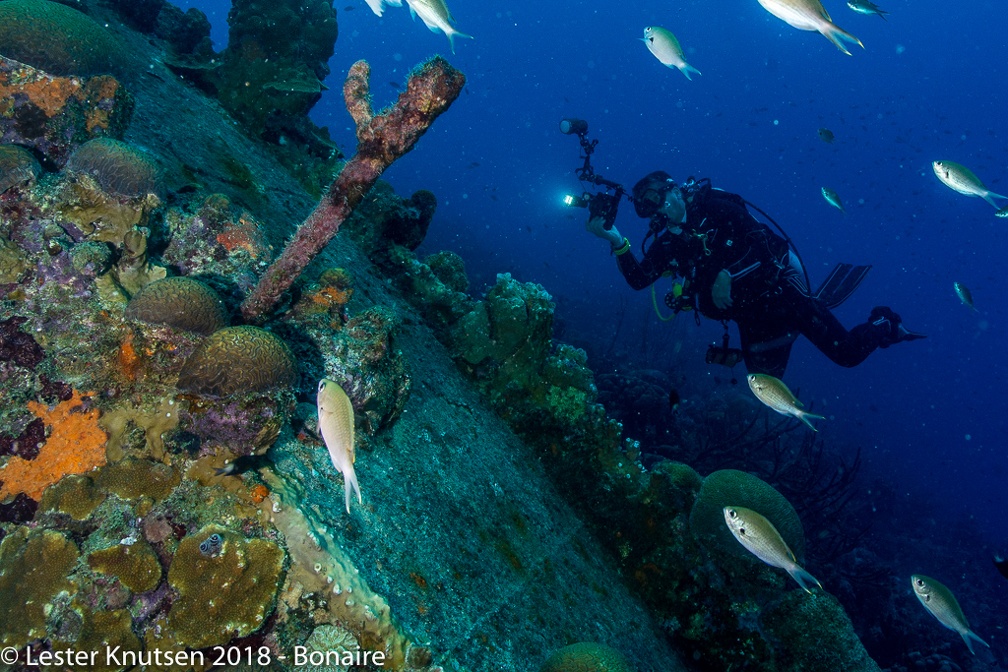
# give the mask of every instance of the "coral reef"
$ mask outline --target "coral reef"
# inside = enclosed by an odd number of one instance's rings
[[[295,379],[296,366],[292,353],[283,341],[264,329],[251,326],[236,326],[218,330],[209,336],[188,358],[180,371],[177,385],[180,390],[191,393],[216,398],[267,391],[291,385]]]
[[[127,200],[144,199],[151,195],[156,196],[159,203],[163,196],[163,188],[160,182],[159,169],[155,160],[137,147],[112,138],[96,138],[83,144],[74,151],[64,167],[64,171],[73,176],[90,176],[105,195]]]
[[[101,25],[75,9],[47,0],[7,0],[0,4],[0,54],[59,76],[76,75],[88,76],[108,72],[120,75],[123,65],[130,62],[120,45]]]
[[[254,632],[262,625],[273,608],[283,572],[285,553],[278,545],[263,539],[247,539],[220,526],[210,526],[184,538],[179,544],[168,572],[168,583],[179,594],[167,616],[165,637],[176,645],[194,648],[201,648],[225,644],[236,637],[244,637]],[[212,534],[220,534],[224,541],[221,552],[213,557],[200,553],[200,544]]]
[[[228,316],[220,297],[209,286],[195,279],[175,276],[154,281],[144,286],[131,299],[125,311],[126,318],[150,324],[158,324],[207,336],[228,324]]]
[[[108,75],[98,75],[85,79],[73,76],[60,77],[0,55],[0,142],[19,144],[34,150],[53,166],[61,167],[77,146],[93,138],[101,136],[121,137],[130,121],[134,106],[133,99],[118,80]],[[15,0],[0,3],[0,11],[18,4]],[[39,4],[60,6],[46,0],[36,0]]]
[[[52,410],[38,402],[28,402],[29,409],[51,429],[45,442],[34,460],[26,460],[20,457],[11,457],[0,470],[0,500],[21,492],[38,501],[46,488],[57,482],[66,475],[84,473],[105,463],[105,445],[107,437],[98,424],[99,410],[90,405],[90,400],[74,390],[72,399],[57,404]]]
[[[349,233],[372,259],[381,264],[387,263],[390,245],[398,245],[413,251],[422,243],[437,208],[437,200],[433,193],[425,190],[416,191],[408,200],[397,196],[390,185],[379,180],[370,190],[357,211],[347,221],[345,225]]]
[[[370,67],[365,61],[358,61],[351,68],[344,86],[344,98],[347,108],[357,127],[358,151],[345,166],[313,212],[299,227],[294,237],[260,279],[256,287],[242,304],[241,310],[247,320],[259,319],[275,305],[280,295],[290,287],[307,265],[332,238],[388,166],[411,149],[438,116],[446,111],[462,90],[466,78],[440,57],[435,57],[418,67],[409,77],[406,89],[390,109],[378,114],[373,113],[370,97]]]
[[[620,652],[610,647],[601,644],[588,642],[582,642],[567,646],[553,653],[540,669],[540,672],[633,672],[633,669]]]
[[[20,648],[30,641],[45,636],[47,607],[61,591],[72,590],[73,586],[67,577],[80,555],[75,544],[60,533],[43,530],[31,530],[20,525],[0,543],[0,601],[5,606],[0,611],[0,646]]]
[[[160,582],[162,573],[161,566],[157,557],[147,542],[141,539],[128,544],[119,544],[91,552],[86,559],[91,568],[101,573],[114,576],[133,593],[143,593],[154,589]]]
[[[22,185],[26,183],[32,184],[40,173],[42,169],[31,153],[22,147],[15,145],[0,145],[0,195],[13,187]]]

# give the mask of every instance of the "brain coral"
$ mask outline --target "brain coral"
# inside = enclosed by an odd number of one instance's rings
[[[131,200],[143,198],[150,194],[160,197],[161,191],[159,169],[157,163],[140,149],[128,144],[114,139],[101,137],[88,141],[76,149],[70,157],[65,167],[68,173],[89,175],[106,194]]]
[[[41,171],[39,164],[31,153],[22,147],[15,145],[1,145],[0,150],[0,194],[17,185],[34,180]]]
[[[151,324],[166,325],[180,330],[209,335],[228,324],[228,316],[222,301],[214,290],[200,281],[186,277],[169,277],[149,283],[133,296],[126,308],[125,316],[129,319]]]
[[[580,642],[563,648],[555,652],[543,665],[540,672],[633,672],[633,669],[622,654],[613,648],[601,644],[589,642]]]
[[[753,475],[737,470],[720,470],[712,473],[704,479],[690,515],[690,526],[695,538],[713,552],[720,554],[725,553],[739,557],[752,558],[749,553],[734,537],[725,523],[723,508],[729,505],[746,507],[760,513],[772,523],[800,562],[804,554],[804,534],[800,520],[792,505],[770,485]]]
[[[57,75],[90,75],[108,72],[119,74],[116,70],[124,61],[123,53],[118,44],[105,28],[82,13],[64,5],[46,0],[7,0],[0,3],[0,54]]]
[[[224,397],[239,393],[261,392],[293,384],[295,373],[295,362],[291,352],[284,342],[266,330],[251,326],[238,326],[220,329],[207,338],[192,354],[184,364],[180,373],[177,386],[182,391],[214,397]]]

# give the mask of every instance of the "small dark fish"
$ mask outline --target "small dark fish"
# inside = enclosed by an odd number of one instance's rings
[[[227,463],[223,466],[215,470],[217,475],[237,475],[249,471],[256,470],[270,463],[269,459],[263,455],[243,455]]]
[[[677,410],[681,402],[681,398],[680,395],[676,389],[671,389],[669,393],[669,407],[673,412]]]
[[[828,144],[832,144],[835,138],[834,133],[829,129],[824,127],[818,129],[818,135],[820,139],[824,142]]]
[[[398,82],[394,81],[389,81],[389,86],[397,91],[401,89],[401,86]]]
[[[354,10],[354,6],[350,5],[349,5],[344,8],[344,11],[352,11]]]
[[[995,555],[993,559],[993,563],[1001,575],[1007,579],[1008,579],[1008,560],[1000,556]]]

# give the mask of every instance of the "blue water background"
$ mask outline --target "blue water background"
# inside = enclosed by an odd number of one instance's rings
[[[1002,519],[1008,508],[1006,489],[1006,338],[1008,304],[1003,278],[1008,220],[996,219],[988,203],[954,193],[934,178],[932,160],[953,160],[967,165],[995,192],[1008,193],[1008,41],[1008,11],[1000,0],[961,2],[883,0],[889,20],[854,13],[837,0],[824,3],[836,22],[865,42],[847,57],[817,33],[797,31],[767,13],[755,0],[623,3],[450,1],[458,28],[476,39],[457,39],[453,56],[447,39],[393,6],[379,19],[362,0],[337,4],[340,33],[327,93],[312,115],[350,155],[355,145],[352,125],[341,100],[342,81],[351,63],[363,57],[371,63],[375,106],[391,103],[414,65],[439,52],[468,76],[465,92],[410,153],[384,175],[401,195],[429,188],[440,202],[422,253],[448,248],[464,256],[475,293],[484,291],[501,271],[542,284],[557,300],[562,340],[617,353],[629,364],[673,371],[688,405],[722,392],[730,373],[703,364],[703,349],[722,334],[720,325],[706,320],[698,329],[689,316],[661,325],[651,314],[649,294],[627,289],[605,244],[584,232],[585,212],[561,205],[564,192],[581,191],[572,170],[580,164],[577,140],[557,132],[562,116],[584,117],[599,145],[593,161],[598,173],[629,186],[644,173],[663,168],[678,178],[709,176],[718,187],[741,193],[777,218],[798,245],[815,285],[838,260],[874,265],[865,283],[836,313],[848,327],[864,320],[873,305],[890,305],[929,339],[878,351],[856,369],[841,369],[800,339],[784,380],[827,419],[818,426],[837,451],[861,447],[867,473],[883,477],[900,496],[923,505],[919,513],[879,524],[904,531],[927,526],[930,545],[964,523],[979,527],[992,548],[1008,546]],[[657,62],[639,39],[647,25],[665,26],[679,37],[690,63],[704,74],[693,81]],[[225,45],[228,2],[194,2],[213,20],[217,47]],[[637,248],[645,227],[626,203],[616,224]],[[819,193],[824,185],[836,190],[847,206],[846,216],[829,207]],[[978,311],[962,306],[952,290],[955,281],[972,289]],[[664,343],[664,361],[656,361],[641,345]],[[827,145],[816,134],[819,127],[832,129],[837,141]],[[622,313],[622,328],[614,344],[614,328]]]

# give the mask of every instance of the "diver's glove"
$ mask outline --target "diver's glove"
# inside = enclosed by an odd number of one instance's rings
[[[731,289],[732,275],[726,270],[722,269],[718,274],[712,286],[712,300],[716,308],[720,310],[726,310],[732,307],[733,301],[731,297]]]
[[[604,240],[608,241],[613,249],[621,248],[624,244],[624,238],[615,226],[608,229],[605,228],[606,219],[602,217],[594,217],[589,219],[586,225],[586,230],[596,236]]]

